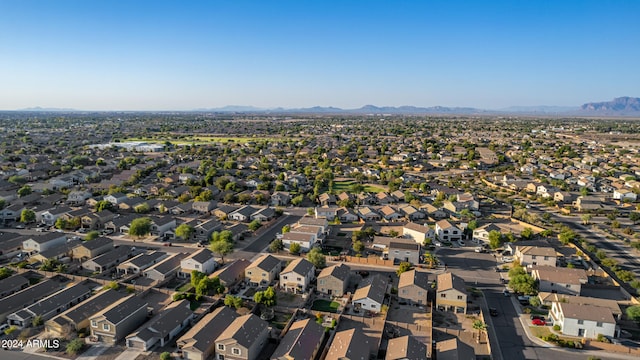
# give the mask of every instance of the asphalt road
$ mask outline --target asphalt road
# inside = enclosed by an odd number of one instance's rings
[[[259,253],[263,251],[270,243],[274,238],[275,240],[277,234],[281,232],[283,226],[287,224],[291,224],[296,222],[302,217],[297,215],[283,215],[280,219],[265,232],[256,238],[248,245],[242,250],[246,252]]]
[[[443,248],[438,250],[437,255],[440,261],[446,262],[447,269],[465,280],[468,286],[475,287],[483,291],[487,306],[496,308],[500,314],[496,317],[487,317],[486,321],[489,328],[489,337],[495,336],[491,344],[498,344],[503,360],[536,359],[550,360],[551,359],[583,360],[588,356],[578,353],[574,354],[570,353],[560,352],[543,347],[530,341],[526,335],[510,297],[504,297],[503,291],[505,287],[500,281],[500,273],[495,272],[496,262],[492,254],[484,253],[475,253],[472,246],[460,248]]]

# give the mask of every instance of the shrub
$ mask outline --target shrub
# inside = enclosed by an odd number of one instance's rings
[[[554,325],[553,328],[553,330],[558,331],[560,331],[561,330],[561,326],[559,325]]]
[[[530,314],[532,310],[531,309],[527,307],[528,308],[524,308],[523,311],[525,314]]]
[[[164,352],[160,354],[160,360],[168,360],[172,359],[172,357],[170,353],[168,352]]]
[[[607,343],[611,342],[609,340],[609,339],[602,334],[598,334],[597,337],[597,341]]]
[[[68,343],[66,347],[66,352],[71,355],[75,355],[79,353],[82,349],[84,346],[84,341],[78,338],[76,338]]]

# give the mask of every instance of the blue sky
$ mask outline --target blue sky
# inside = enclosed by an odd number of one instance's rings
[[[608,100],[618,96],[640,96],[640,20],[640,1],[556,1],[552,0],[520,1],[327,1],[137,1],[1,0],[0,5],[0,109],[10,110],[36,106],[72,108],[86,110],[186,110],[234,105],[251,105],[261,107],[285,107],[334,106],[353,109],[369,103],[381,106],[468,106],[493,109],[516,105],[580,105],[585,102]]]

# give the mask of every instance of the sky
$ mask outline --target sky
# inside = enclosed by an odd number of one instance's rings
[[[578,106],[586,102],[610,100],[620,96],[640,96],[640,0],[561,0],[463,1],[459,0],[387,1],[366,0],[270,1],[219,0],[215,1],[136,1],[0,0],[0,110],[10,110],[37,107],[94,110],[188,110],[244,104],[263,108],[329,106],[351,109],[370,104],[381,106],[464,106],[495,110],[510,106]]]

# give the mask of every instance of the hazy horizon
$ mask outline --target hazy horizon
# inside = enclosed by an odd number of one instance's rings
[[[0,110],[18,110],[28,108],[68,108],[85,111],[184,111],[233,105],[263,108],[306,108],[316,106],[355,109],[370,104],[378,106],[461,107],[495,110],[511,107],[546,106],[577,107],[588,101],[605,101],[622,96],[639,96],[640,73],[635,70],[640,62],[640,47],[635,45],[640,34],[640,23],[637,19],[640,1],[490,2],[462,1],[432,1],[300,2],[216,1],[208,2],[136,1],[90,2],[75,0],[9,0],[0,2],[0,38],[5,56],[0,57]]]

